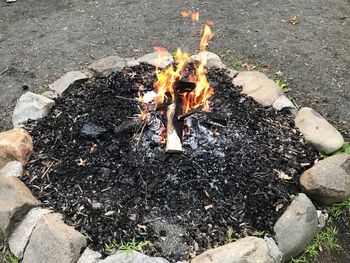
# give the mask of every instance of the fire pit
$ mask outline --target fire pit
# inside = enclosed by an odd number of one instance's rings
[[[262,107],[252,99],[241,94],[241,89],[233,84],[225,69],[213,69],[206,71],[205,78],[213,91],[209,99],[195,107],[180,112],[173,105],[185,105],[172,99],[171,93],[164,93],[165,99],[160,103],[148,103],[150,94],[157,95],[154,88],[159,82],[161,72],[147,63],[132,67],[128,67],[107,77],[96,78],[67,91],[57,102],[50,115],[38,121],[30,121],[26,126],[34,140],[34,154],[26,169],[28,175],[23,180],[43,205],[63,214],[66,222],[88,237],[90,247],[105,254],[109,244],[127,242],[131,240],[151,241],[143,250],[146,254],[162,256],[174,262],[190,258],[210,248],[227,243],[229,239],[255,234],[273,234],[272,227],[291,201],[291,197],[299,192],[298,177],[320,156],[306,144],[294,126],[293,117],[290,113]],[[193,91],[195,84],[183,80],[173,85],[180,89]],[[185,73],[190,76],[198,69],[198,65],[189,63]],[[171,137],[174,127],[182,127],[175,130],[175,137]],[[179,65],[175,63],[171,66],[175,71]],[[169,137],[175,140],[169,146]],[[210,111],[204,111],[206,106],[210,106]],[[234,233],[228,238],[227,231]]]
[[[16,248],[16,233],[9,236],[11,226],[0,230],[0,240],[9,238],[10,250],[25,262],[36,261],[36,240],[48,228],[54,236],[52,244],[68,245],[65,262],[76,262],[80,255],[79,249],[88,246],[106,256],[115,253],[118,248],[135,249],[149,255],[164,257],[171,262],[186,261],[195,257],[192,263],[205,262],[213,257],[219,263],[223,256],[221,248],[215,252],[201,252],[229,243],[233,250],[240,251],[239,243],[230,241],[248,236],[266,237],[257,239],[249,237],[240,240],[245,254],[253,255],[244,244],[254,244],[254,251],[261,251],[268,258],[266,262],[281,262],[282,256],[287,259],[300,253],[318,231],[317,213],[312,203],[304,194],[300,194],[299,179],[303,173],[302,186],[316,199],[330,203],[344,199],[347,194],[332,197],[330,202],[311,187],[308,189],[310,169],[320,157],[319,153],[307,144],[298,130],[302,130],[308,141],[321,151],[330,153],[338,149],[344,142],[340,134],[321,117],[306,107],[302,112],[313,115],[310,120],[295,113],[282,105],[292,105],[279,90],[270,96],[261,86],[275,84],[261,73],[242,72],[235,79],[215,54],[206,51],[207,42],[213,37],[210,20],[203,28],[199,54],[193,57],[179,49],[172,57],[165,49],[157,48],[156,56],[151,54],[137,60],[109,57],[103,62],[96,62],[90,68],[96,74],[89,78],[83,72],[70,72],[53,84],[47,96],[55,97],[55,101],[29,92],[20,98],[13,117],[15,127],[23,122],[33,139],[34,150],[21,179],[45,208],[49,208],[63,215],[63,220],[82,234],[60,225],[57,215],[51,215],[49,210],[31,210],[16,230],[26,229],[26,240],[21,240],[23,248]],[[14,159],[26,164],[31,152],[31,140],[25,131],[19,130],[26,140],[19,141],[18,152]],[[12,192],[10,185],[21,183],[1,178],[1,173],[9,173],[0,169],[0,189]],[[318,131],[335,136],[330,144],[319,142]],[[335,159],[337,169],[342,170],[347,156]],[[299,222],[295,236],[289,235],[290,224]],[[182,14],[198,21],[198,13],[187,12]],[[48,253],[42,241],[38,241],[40,253]],[[250,77],[254,80],[249,92],[245,86]],[[38,202],[30,196],[31,204],[24,214]],[[19,221],[14,216],[8,221],[13,225]],[[293,248],[286,241],[286,237],[294,241]],[[0,201],[7,199],[9,194],[0,195]],[[310,127],[315,130],[316,139],[311,136]],[[91,256],[86,249],[82,258]],[[71,244],[75,244],[77,249],[71,251]],[[314,128],[313,116],[318,117]],[[312,125],[308,127],[302,126],[309,121]],[[34,106],[25,104],[34,100]],[[158,262],[167,262],[163,259],[154,259]],[[29,232],[26,223],[32,226]],[[278,246],[269,237],[274,237]],[[0,146],[9,139],[2,140]],[[17,148],[9,153],[17,153]],[[303,229],[311,229],[309,234]]]

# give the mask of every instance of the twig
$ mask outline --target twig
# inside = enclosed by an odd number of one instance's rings
[[[130,101],[137,102],[141,103],[139,100],[131,98],[129,98],[117,95],[114,95],[115,98],[126,100]]]
[[[202,110],[203,108],[202,104],[201,106],[198,107],[192,110],[187,112],[187,113],[182,114],[178,116],[178,120],[182,120],[191,115]]]
[[[137,151],[138,149],[140,140],[141,140],[144,129],[147,124],[147,122],[144,122],[143,127],[142,125],[141,131],[139,135],[139,137],[137,141],[136,148]]]
[[[47,178],[50,182],[49,176],[48,178],[48,173],[54,163],[54,161],[52,161],[49,165],[48,167],[41,177],[42,179],[46,174],[47,176]]]
[[[9,65],[8,67],[7,65],[6,69],[1,72],[0,73],[0,77],[2,75],[10,69]]]

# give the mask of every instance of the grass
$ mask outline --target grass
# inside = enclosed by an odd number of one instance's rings
[[[3,262],[6,263],[19,263],[19,261],[11,252],[7,251],[6,251],[3,257]]]
[[[334,250],[338,251],[342,249],[342,248],[338,243],[337,236],[338,232],[338,228],[334,226],[330,227],[327,227],[322,231],[318,234],[316,236],[312,242],[312,243],[307,246],[304,251],[302,255],[297,258],[292,258],[290,262],[293,263],[308,263],[315,262],[319,254],[319,253],[324,251],[324,249],[330,250]]]
[[[334,204],[328,207],[327,210],[331,217],[332,217],[337,220],[340,216],[341,215],[346,212],[350,212],[350,198],[347,198],[347,199],[340,203]]]
[[[118,251],[129,252],[136,251],[143,252],[143,249],[152,243],[149,242],[151,241],[145,241],[137,242],[134,237],[132,240],[132,241],[125,243],[122,242],[121,244],[114,240],[113,242],[109,244],[105,244],[105,252],[109,254],[113,254],[117,252]]]
[[[47,91],[49,90],[49,86],[47,85],[43,85],[39,86],[36,90],[36,93],[41,94],[42,94]]]
[[[290,92],[290,90],[287,83],[283,80],[281,80],[277,79],[276,81],[275,79],[275,82],[279,88],[283,90],[285,94],[289,94]]]
[[[263,231],[254,231],[252,234],[252,236],[261,237],[263,237],[265,232]]]
[[[234,238],[234,232],[232,227],[228,227],[228,229],[226,233],[226,236],[229,243],[233,242],[237,239]]]

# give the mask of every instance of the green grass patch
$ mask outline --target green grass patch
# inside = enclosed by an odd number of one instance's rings
[[[11,252],[7,251],[6,251],[3,257],[3,262],[6,263],[19,263],[19,261]]]
[[[290,262],[293,263],[308,263],[315,262],[317,258],[319,255],[319,253],[326,249],[330,251],[330,250],[334,250],[338,251],[342,249],[342,248],[338,243],[337,236],[338,232],[338,228],[334,226],[330,227],[327,227],[322,231],[318,234],[316,236],[312,242],[312,243],[307,246],[304,251],[302,255],[296,258],[292,258]]]
[[[229,243],[234,242],[236,240],[234,236],[234,232],[232,227],[228,227],[228,229],[226,233],[226,237]]]
[[[116,241],[115,240],[111,243],[109,244],[105,244],[105,249],[104,247],[105,252],[109,254],[113,254],[117,252],[118,251],[129,252],[136,251],[143,252],[143,249],[151,244],[151,242],[149,241],[143,241],[139,242],[134,239],[136,238],[133,238],[132,241],[125,243],[121,242],[120,244]]]
[[[348,212],[350,211],[350,198],[347,198],[347,199],[340,203],[334,204],[327,207],[327,210],[331,217],[332,217],[337,220],[343,213]]]

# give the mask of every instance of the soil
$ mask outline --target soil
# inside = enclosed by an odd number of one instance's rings
[[[233,86],[231,78],[222,70],[209,70],[208,79],[215,91],[212,100],[212,112],[226,116],[229,120],[227,126],[220,125],[207,114],[195,114],[188,118],[199,127],[195,136],[185,139],[185,153],[180,155],[162,155],[164,145],[153,140],[151,125],[117,134],[118,127],[139,113],[138,102],[128,100],[136,97],[141,86],[144,91],[152,90],[155,79],[154,67],[145,64],[133,68],[127,68],[106,78],[97,78],[68,91],[62,98],[57,99],[55,107],[49,116],[37,121],[31,121],[26,127],[34,138],[34,154],[26,168],[24,181],[43,205],[63,214],[66,222],[90,238],[89,246],[105,253],[104,245],[115,241],[119,244],[130,241],[134,238],[138,241],[148,240],[153,244],[145,248],[145,253],[165,257],[173,262],[189,258],[206,250],[228,242],[227,231],[232,228],[234,238],[260,233],[272,235],[274,224],[290,202],[292,195],[299,193],[298,180],[302,172],[310,167],[320,157],[316,151],[306,144],[294,126],[293,116],[287,112],[277,112],[272,108],[264,108],[240,93],[240,88]],[[189,143],[190,138],[197,139],[197,147]],[[143,136],[135,145],[135,134]]]
[[[58,1],[36,0],[26,0],[8,4],[4,0],[0,2],[0,131],[11,128],[11,115],[17,99],[27,90],[41,92],[52,82],[69,70],[76,70],[89,64],[95,60],[113,54],[117,54],[123,57],[140,56],[152,50],[152,46],[163,46],[171,50],[180,45],[193,53],[198,43],[198,26],[178,16],[181,10],[188,9],[198,9],[201,13],[201,22],[211,18],[215,23],[216,38],[209,50],[221,55],[227,64],[232,61],[239,64],[260,62],[270,67],[263,70],[272,77],[287,80],[293,97],[300,106],[312,106],[340,130],[346,139],[349,140],[350,123],[349,98],[350,79],[347,72],[350,67],[350,4],[349,0],[271,1],[247,1],[243,0],[231,1],[184,1],[181,5],[176,1],[167,0],[159,1],[145,0],[107,1],[90,1],[66,0]],[[350,247],[349,228],[344,227],[341,236],[344,252],[339,256],[325,255],[321,262],[349,262]],[[300,21],[295,27],[287,22],[294,14]],[[274,73],[280,70],[284,74],[280,77]],[[228,56],[229,51],[235,56]]]

